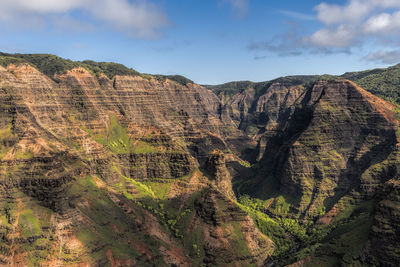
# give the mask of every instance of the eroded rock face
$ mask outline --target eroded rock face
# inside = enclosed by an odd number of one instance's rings
[[[204,237],[204,249],[206,257],[205,263],[213,265],[228,265],[237,262],[248,263],[260,265],[272,254],[273,248],[273,243],[259,232],[255,227],[249,216],[229,199],[225,197],[218,191],[214,189],[210,189],[202,192],[201,198],[196,203],[196,208],[199,219],[198,223],[207,224],[203,233]],[[250,244],[247,248],[243,245],[246,243]],[[230,223],[230,227],[223,226]]]
[[[216,186],[223,192],[227,195],[234,199],[235,196],[232,190],[232,178],[230,173],[226,165],[226,157],[223,152],[218,150],[214,150],[210,155],[206,163],[206,173],[208,173]]]
[[[274,135],[279,125],[287,120],[293,105],[301,100],[305,92],[305,84],[311,77],[307,77],[288,79],[278,79],[274,81],[258,83],[244,82],[230,83],[218,86],[209,86],[220,97],[223,104],[221,113],[225,121],[232,120],[237,127],[251,137],[257,142],[257,146],[255,150],[248,158],[252,160],[260,160],[264,153],[267,140]]]
[[[250,140],[231,124],[223,121],[220,115],[220,100],[208,89],[192,83],[183,85],[167,79],[136,76],[116,76],[111,80],[104,75],[95,76],[83,68],[76,68],[50,79],[27,63],[0,68],[0,172],[0,208],[4,216],[0,218],[0,237],[3,241],[0,251],[0,259],[3,264],[40,265],[96,266],[110,264],[114,266],[143,266],[157,264],[189,266],[215,261],[223,255],[235,255],[240,248],[243,256],[230,259],[231,264],[262,263],[258,259],[262,254],[264,259],[274,251],[269,239],[260,233],[249,218],[219,191],[223,188],[232,192],[230,177],[226,168],[216,173],[217,183],[211,181],[216,177],[207,177],[200,173],[214,149],[238,151]],[[240,216],[233,220],[227,219],[225,225],[216,227],[198,216],[195,208],[206,200],[197,195],[210,188],[217,185],[218,191],[211,191]],[[212,249],[205,244],[203,233],[224,232],[230,245],[223,243],[212,244]],[[244,240],[230,232],[236,226],[246,232]],[[238,248],[234,242],[241,242]]]
[[[332,252],[329,246],[322,246],[314,253],[332,256],[335,252],[346,258],[346,263],[389,264],[398,260],[398,173],[399,165],[397,131],[399,126],[394,106],[370,94],[347,80],[321,80],[313,82],[307,77],[256,84],[244,82],[239,93],[215,95],[205,87],[191,83],[180,84],[167,78],[158,78],[148,75],[115,76],[111,79],[103,74],[94,74],[83,68],[75,68],[50,78],[28,64],[12,64],[5,68],[0,67],[0,209],[4,215],[0,216],[0,264],[36,265],[100,266],[110,264],[114,266],[199,266],[203,265],[260,266],[272,255],[277,245],[259,231],[252,220],[238,203],[232,187],[232,178],[242,192],[261,199],[273,199],[262,207],[271,217],[271,206],[280,211],[275,199],[277,195],[290,198],[290,209],[286,209],[284,216],[306,222],[315,222],[317,226],[333,224],[345,212],[362,226],[352,231],[362,243],[355,256],[342,251]],[[316,263],[313,257],[302,260]],[[263,228],[279,226],[266,223]],[[284,232],[287,236],[296,241],[292,235]]]
[[[263,179],[279,179],[276,184],[282,193],[299,196],[299,212],[312,213],[315,208],[328,202],[333,203],[354,189],[362,193],[366,196],[376,192],[376,187],[390,177],[372,177],[366,173],[369,168],[375,164],[388,158],[391,153],[396,149],[397,140],[395,132],[398,125],[392,106],[365,91],[348,81],[341,80],[337,81],[321,81],[316,83],[297,101],[285,123],[281,124],[275,135],[266,141],[266,152],[261,160],[264,176],[260,176],[260,185]]]
[[[258,131],[253,131],[253,137],[258,143],[257,151],[251,175],[238,172],[236,176],[239,194],[247,194],[256,198],[270,200],[264,209],[274,216],[285,218],[295,218],[302,223],[316,222],[317,228],[321,229],[349,224],[340,229],[347,234],[340,235],[333,231],[320,247],[299,262],[300,265],[321,265],[328,258],[344,264],[389,265],[398,260],[398,240],[394,237],[397,230],[396,210],[400,207],[396,201],[398,196],[394,181],[399,179],[400,158],[398,152],[398,131],[399,123],[396,117],[396,106],[384,101],[362,89],[352,82],[342,79],[323,79],[308,84],[294,85],[270,84],[252,103],[253,108],[239,124],[248,127],[256,127]],[[236,100],[246,90],[231,97]],[[283,198],[291,204],[278,204]],[[285,205],[290,206],[285,212],[280,211]],[[354,242],[357,248],[352,248],[348,242]],[[375,247],[380,247],[379,251],[372,252]]]
[[[372,239],[369,251],[370,255],[374,255],[371,258],[371,262],[388,266],[395,266],[400,260],[400,194],[399,179],[395,180],[392,180],[387,183],[380,197],[374,216],[371,232]]]
[[[319,98],[318,104],[314,105],[313,118],[307,130],[296,140],[301,144],[307,145],[319,142],[317,150],[310,155],[311,161],[326,155],[331,156],[320,164],[302,162],[303,170],[309,170],[314,172],[314,177],[320,180],[320,187],[314,196],[318,199],[318,194],[336,198],[329,193],[336,190],[336,195],[345,194],[353,189],[361,192],[366,196],[371,190],[364,181],[376,179],[375,186],[384,182],[390,177],[374,177],[366,178],[368,175],[367,170],[371,166],[388,158],[391,153],[396,150],[397,141],[395,132],[398,124],[391,106],[366,92],[352,83],[339,81],[334,84],[318,84],[313,88],[317,93],[311,96],[311,102]],[[287,180],[294,180],[287,176],[283,177],[281,189]],[[294,148],[291,153],[296,153]],[[315,189],[310,189],[314,193]]]

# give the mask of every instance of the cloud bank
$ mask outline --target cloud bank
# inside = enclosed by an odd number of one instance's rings
[[[390,51],[380,51],[373,53],[369,54],[363,58],[365,59],[365,60],[383,64],[395,64],[400,62],[400,50],[392,50]]]
[[[394,49],[400,42],[400,0],[348,0],[344,5],[330,4],[323,2],[314,7],[315,17],[321,28],[307,35],[298,32],[304,32],[304,28],[298,25],[296,29],[291,28],[289,31],[291,36],[297,36],[293,39],[282,36],[277,36],[269,40],[251,44],[249,50],[261,50],[268,51],[283,56],[287,56],[300,55],[306,53],[351,53],[352,50],[359,49],[368,44],[374,47],[379,47],[380,50],[363,57],[364,60],[389,64],[400,61],[400,50]]]
[[[396,0],[349,0],[346,5],[342,6],[322,3],[313,8],[316,10],[318,20],[326,26],[314,33],[310,38],[310,43],[314,45],[334,48],[341,47],[350,47],[359,41],[364,42],[371,38],[378,38],[383,35],[394,35],[400,33],[400,1]]]
[[[156,38],[160,34],[159,30],[168,24],[167,16],[155,5],[145,0],[135,0],[134,2],[127,0],[28,0],[2,0],[0,3],[0,20],[4,22],[18,23],[24,26],[32,25],[30,26],[51,24],[56,25],[60,20],[64,20],[63,24],[68,27],[68,25],[81,24],[81,20],[73,19],[72,12],[79,12],[94,26],[98,24],[103,24],[111,27],[116,30],[123,32],[132,37],[145,38]]]

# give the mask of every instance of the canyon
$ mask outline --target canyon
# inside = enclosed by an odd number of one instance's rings
[[[199,85],[183,77],[143,74],[114,63],[75,62],[50,55],[0,54],[0,264],[16,266],[332,266],[344,265],[371,266],[395,266],[400,260],[400,212],[399,147],[400,139],[398,102],[382,100],[389,94],[368,86],[368,73],[349,73],[342,76],[290,76],[262,83],[236,82],[215,86]]]

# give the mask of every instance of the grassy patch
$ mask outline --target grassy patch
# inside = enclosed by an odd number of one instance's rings
[[[27,209],[23,211],[22,211],[19,217],[19,226],[20,226],[22,230],[23,236],[27,238],[32,237],[39,236],[41,233],[41,229],[39,221],[31,209]]]
[[[119,187],[120,191],[122,188],[123,193],[126,197],[130,199],[134,199],[148,196],[154,199],[158,198],[157,197],[156,194],[152,191],[151,187],[150,187],[143,183],[135,181],[134,179],[125,176],[120,172],[116,166],[113,166],[111,170],[118,174],[120,176],[129,184],[134,186],[138,190],[138,194],[132,195],[133,194],[127,192],[126,187],[124,188]]]
[[[105,260],[106,256],[106,251],[110,249],[113,253],[114,258],[122,260],[131,259],[137,261],[138,265],[143,264],[141,256],[132,246],[137,240],[146,240],[146,247],[152,255],[158,255],[159,242],[150,237],[145,238],[143,233],[137,231],[136,227],[132,224],[132,220],[122,208],[114,202],[106,192],[104,188],[99,188],[94,178],[89,175],[79,181],[70,188],[70,194],[79,195],[87,201],[88,205],[80,206],[81,211],[86,215],[89,220],[89,225],[82,225],[77,236],[78,239],[84,244],[85,250],[89,251],[91,257],[95,260]],[[131,201],[121,195],[115,195],[123,206],[130,207],[134,210],[135,215],[139,218],[141,209]]]
[[[34,154],[30,151],[29,150],[25,151],[19,151],[21,150],[17,151],[16,156],[15,154],[15,159],[26,159],[24,160],[30,159],[34,157]]]
[[[161,199],[165,199],[168,194],[169,194],[172,183],[170,182],[161,183],[155,182],[143,182],[144,186],[145,185],[152,190],[157,197],[157,198]]]
[[[158,152],[157,148],[143,141],[140,140],[136,142],[136,143],[132,148],[132,153],[139,154],[143,154],[156,153]]]
[[[242,203],[237,203],[238,206],[248,214],[252,218],[256,225],[259,230],[268,237],[274,242],[275,246],[274,252],[272,256],[274,258],[278,258],[286,254],[291,248],[294,244],[288,237],[284,230],[279,224],[279,223],[269,217],[269,216],[258,210],[259,205],[253,205],[258,202],[250,199],[250,201],[245,201],[244,202],[242,198],[243,205]]]
[[[107,135],[106,143],[107,146],[112,152],[117,153],[123,154],[130,153],[132,146],[131,141],[129,137],[125,128],[119,123],[117,118],[115,114],[111,114],[110,117],[110,129]]]
[[[245,160],[241,159],[239,159],[238,162],[240,165],[246,168],[250,168],[251,167],[251,163]]]
[[[231,243],[232,247],[234,250],[238,255],[239,256],[245,256],[249,255],[249,251],[246,240],[241,230],[239,223],[235,223],[232,223],[233,227],[233,233],[231,237]]]
[[[81,128],[86,132],[97,142],[102,145],[107,147],[111,152],[118,154],[131,154],[129,153],[140,154],[154,153],[158,152],[157,148],[139,139],[134,145],[126,129],[118,120],[115,114],[110,114],[109,119],[109,127],[107,133],[95,133],[91,130],[82,125]]]
[[[11,122],[7,127],[0,129],[0,140],[4,141],[3,142],[3,144],[0,144],[0,158],[1,158],[9,151],[10,147],[11,146],[5,145],[6,141],[12,142],[16,141],[17,137],[13,132]]]

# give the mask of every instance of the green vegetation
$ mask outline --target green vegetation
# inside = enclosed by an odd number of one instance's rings
[[[191,235],[186,235],[183,241],[184,246],[188,252],[188,256],[192,258],[193,260],[193,266],[201,266],[202,260],[202,259],[205,255],[203,247],[203,240],[204,238],[202,230],[200,227],[196,227],[190,234]]]
[[[74,68],[81,67],[92,73],[97,77],[104,73],[110,80],[117,75],[141,76],[142,78],[149,79],[153,77],[160,80],[163,80],[167,78],[180,84],[185,86],[193,81],[180,75],[156,75],[142,74],[133,69],[127,67],[121,64],[109,62],[96,62],[91,60],[79,61],[73,61],[68,59],[64,59],[54,55],[48,54],[14,54],[0,53],[0,66],[6,67],[10,64],[18,64],[27,63],[38,69],[42,73],[53,79],[55,74],[61,74]]]
[[[143,154],[156,153],[158,152],[157,148],[146,142],[141,140],[137,140],[133,145],[131,138],[128,134],[126,129],[118,120],[115,114],[110,114],[109,118],[110,122],[109,127],[107,133],[102,132],[96,133],[89,129],[84,126],[80,127],[86,132],[97,142],[107,147],[111,152],[119,154],[131,154],[129,153],[138,154]]]
[[[161,193],[161,195],[154,193],[150,182],[149,186],[144,183],[138,182],[131,178],[124,176],[115,166],[111,169],[122,177],[127,183],[124,187],[116,185],[117,190],[121,192],[126,198],[132,200],[137,205],[149,211],[159,218],[160,223],[172,234],[177,238],[182,239],[184,237],[182,233],[185,223],[182,223],[186,217],[194,212],[194,199],[188,201],[187,207],[181,212],[177,211],[174,204],[164,199],[166,195],[166,191],[169,191],[170,184],[166,184],[163,188],[156,188],[156,192]],[[134,192],[127,190],[127,185],[134,185],[136,190]]]
[[[264,211],[268,208],[269,204],[270,204],[269,201],[262,200],[254,198],[250,198],[250,196],[248,195],[241,195],[239,198],[239,203],[253,210]]]
[[[117,117],[113,114],[111,114],[109,118],[110,118],[110,128],[106,138],[106,145],[112,152],[121,154],[128,153],[132,150],[132,146],[131,141],[127,133],[126,129],[122,126],[120,124],[118,121]]]
[[[241,230],[241,228],[239,224],[237,223],[233,223],[233,229],[234,229],[232,237],[232,246],[234,249],[234,251],[239,255],[237,256],[241,256],[245,257],[245,256],[249,255],[249,250],[247,245],[246,240]]]
[[[112,152],[120,154],[127,154],[131,153],[138,154],[142,154],[157,153],[158,151],[155,147],[146,142],[139,140],[134,144],[132,144],[132,141],[125,128],[119,122],[117,118],[114,114],[110,114],[110,128],[108,133],[104,142],[105,144]]]
[[[273,213],[285,216],[287,215],[290,209],[290,204],[286,202],[285,198],[282,196],[278,196],[278,197],[274,199],[271,205],[271,210],[272,208]]]
[[[285,231],[279,223],[269,217],[269,216],[259,210],[264,209],[264,203],[260,202],[261,200],[256,199],[252,199],[247,196],[241,196],[239,199],[239,203],[237,203],[239,206],[241,208],[250,215],[254,221],[258,229],[273,241],[275,245],[275,249],[273,254],[273,258],[278,258],[285,255],[294,245],[293,241],[289,238]]]
[[[25,209],[27,210],[22,211],[19,218],[19,226],[21,227],[24,237],[28,237],[27,238],[36,236],[40,235],[41,231],[41,230],[38,218],[34,215],[33,211],[29,209]]]
[[[200,250],[198,246],[196,245],[198,244],[193,244],[192,246],[193,250],[192,250],[195,256],[200,257]]]
[[[193,81],[183,76],[179,75],[151,75],[154,77],[159,80],[163,80],[167,78],[170,80],[171,80],[185,86],[191,83],[195,83]]]
[[[177,238],[182,239],[184,238],[183,234],[184,226],[183,222],[185,217],[186,217],[194,212],[194,209],[186,208],[181,213],[167,204],[169,203],[158,200],[154,198],[141,198],[139,199],[135,197],[130,196],[128,192],[123,195],[129,199],[133,200],[134,203],[140,207],[153,213],[159,220],[159,221],[165,228],[170,233]]]
[[[385,69],[377,69],[358,72],[352,72],[344,74],[342,77],[349,79],[355,82],[363,88],[368,91],[388,101],[400,104],[400,92],[398,89],[400,86],[400,65],[396,65]]]
[[[252,210],[262,214],[267,213],[274,214],[273,221],[277,224],[287,233],[293,236],[302,241],[306,241],[307,237],[306,232],[306,228],[300,225],[298,221],[294,219],[286,218],[284,217],[288,214],[290,206],[285,200],[283,196],[280,196],[274,199],[267,200],[263,200],[251,198],[247,195],[239,196],[239,202],[243,205]],[[267,216],[266,214],[263,216]]]
[[[51,218],[51,210],[40,205],[36,200],[29,197],[18,191],[10,191],[6,200],[0,203],[0,208],[2,215],[0,218],[0,237],[3,241],[0,245],[0,251],[3,255],[11,252],[10,249],[16,248],[27,255],[29,266],[39,266],[42,261],[46,259],[51,252],[51,243],[50,239],[54,237],[49,229]],[[14,244],[10,246],[10,242],[4,240],[14,240]],[[19,241],[15,242],[15,238]]]
[[[263,200],[255,198],[251,198],[250,196],[246,195],[241,195],[239,198],[239,202],[244,205],[253,209],[253,210],[257,210],[263,212],[269,212],[277,216],[283,217],[287,216],[290,210],[291,204],[287,202],[286,198],[284,196],[280,195],[274,198],[266,199],[268,200]]]
[[[400,122],[400,102],[396,102],[395,104],[396,106],[394,110],[396,115],[396,119]],[[398,139],[399,141],[400,137],[400,127],[398,127],[396,131],[396,136]]]
[[[372,217],[367,213],[361,213],[361,214],[338,225],[334,228],[328,227],[332,229],[328,235],[321,242],[305,248],[301,250],[291,257],[291,261],[303,259],[308,255],[312,255],[310,264],[316,264],[319,262],[336,262],[333,266],[343,265],[348,266],[360,266],[364,265],[360,261],[360,257],[364,249],[367,244],[372,220]]]
[[[124,179],[125,179],[125,181],[132,185],[134,185],[138,191],[138,194],[136,195],[132,198],[133,195],[127,192],[126,189],[123,189],[123,192],[126,197],[130,199],[135,199],[139,197],[144,197],[148,196],[152,198],[152,199],[156,199],[157,198],[153,191],[152,191],[151,187],[149,187],[143,183],[135,181],[134,179],[124,176],[115,165],[110,170],[116,173]]]
[[[165,199],[170,191],[171,185],[174,181],[166,181],[161,183],[159,182],[155,182],[151,181],[149,182],[143,182],[143,184],[150,188],[159,199]]]
[[[18,57],[15,57],[9,54],[0,53],[0,66],[6,67],[11,64],[17,64],[26,63],[27,61],[22,58]]]
[[[132,149],[132,153],[137,154],[144,154],[157,153],[158,151],[155,147],[146,142],[139,140],[133,145]]]
[[[79,63],[82,67],[87,69],[92,72],[97,76],[102,73],[105,74],[108,78],[112,79],[114,76],[119,75],[144,76],[142,74],[121,64],[106,62],[96,62],[88,60]]]
[[[22,151],[18,150],[15,156],[16,159],[25,159],[25,160],[33,158],[33,156],[34,156],[32,152],[28,150],[24,151]]]
[[[1,129],[0,130],[0,140],[3,140],[2,144],[0,144],[0,158],[1,158],[9,151],[10,147],[11,146],[7,145],[6,146],[7,142],[11,144],[15,142],[17,138],[17,136],[13,133],[12,128],[12,124],[10,123],[9,125]]]
[[[313,82],[320,81],[318,80],[329,81],[337,81],[341,79],[340,77],[333,75],[325,74],[323,75],[315,76],[313,80],[311,81]]]
[[[250,168],[251,167],[251,163],[245,160],[241,159],[239,159],[238,162],[240,165],[246,168]]]
[[[94,74],[98,77],[102,72],[111,79],[116,75],[130,75],[147,77],[149,76],[143,75],[132,69],[128,68],[123,65],[114,63],[100,62],[89,61],[77,62],[70,60],[61,58],[57,56],[48,54],[12,54],[0,53],[0,65],[4,67],[10,64],[15,64],[26,63],[30,64],[41,72],[53,79],[55,74],[63,73],[74,68],[81,67],[86,69]]]
[[[219,85],[207,85],[207,88],[213,91],[216,95],[220,96],[223,95],[227,96],[231,96],[238,93],[241,93],[246,90],[253,87],[254,83],[249,81],[241,81],[239,82],[232,82]]]
[[[87,217],[91,223],[88,225],[81,225],[77,237],[84,246],[85,250],[93,252],[89,254],[95,261],[105,257],[107,250],[111,250],[114,258],[121,260],[134,259],[140,264],[142,263],[141,253],[137,252],[131,244],[132,241],[137,240],[146,241],[147,248],[152,255],[158,255],[158,249],[161,244],[158,240],[152,238],[139,231],[132,223],[132,219],[120,206],[124,206],[132,208],[134,213],[140,217],[140,207],[134,204],[128,199],[122,196],[114,195],[119,199],[112,199],[106,190],[98,187],[98,178],[87,175],[72,185],[68,192],[74,200],[76,196],[80,196],[89,204],[78,207]],[[151,195],[151,191],[145,191],[148,193],[142,195]],[[149,190],[145,187],[141,187],[140,190]],[[162,259],[155,259],[159,263]],[[71,257],[66,254],[62,257]],[[79,257],[75,260],[83,258]]]
[[[269,237],[275,244],[275,250],[272,259],[279,259],[278,266],[282,265],[286,265],[310,256],[313,263],[332,261],[339,263],[352,264],[359,264],[358,260],[353,260],[358,258],[365,246],[368,239],[368,232],[370,231],[372,219],[372,210],[374,206],[374,201],[363,202],[358,204],[351,197],[343,198],[340,203],[347,208],[342,211],[338,217],[328,225],[318,224],[311,220],[301,222],[292,218],[285,218],[290,206],[282,196],[273,199],[265,200],[255,199],[245,195],[240,196],[238,205],[252,217],[260,231]],[[318,207],[315,212],[321,217],[325,212],[324,207]]]

